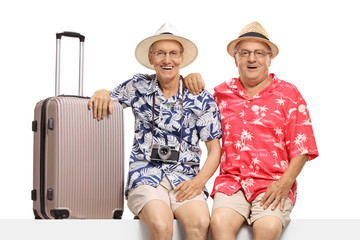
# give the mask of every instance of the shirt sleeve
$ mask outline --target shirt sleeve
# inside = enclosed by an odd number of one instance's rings
[[[219,112],[215,101],[212,96],[208,93],[204,97],[203,103],[202,106],[202,113],[199,117],[196,123],[196,126],[198,133],[199,131],[200,139],[204,141],[208,141],[217,138],[221,138],[222,134],[220,120]]]
[[[293,102],[289,104],[287,115],[286,132],[286,143],[288,155],[290,160],[299,155],[308,154],[308,161],[312,160],[318,156],[318,152],[316,144],[311,121],[307,105],[305,101],[298,90],[294,89],[296,90],[295,98]]]
[[[111,98],[115,99],[121,103],[123,107],[123,108],[130,107],[131,103],[131,93],[135,91],[135,89],[133,85],[134,78],[132,78],[122,83],[113,89],[110,93]]]

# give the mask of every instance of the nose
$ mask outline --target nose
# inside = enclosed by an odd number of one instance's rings
[[[257,60],[257,59],[254,52],[252,51],[251,50],[249,57],[248,56],[249,61],[253,62]]]
[[[171,60],[170,53],[166,53],[165,58],[162,60],[166,63],[170,63]]]

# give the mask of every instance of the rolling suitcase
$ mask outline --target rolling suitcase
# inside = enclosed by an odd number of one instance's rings
[[[113,114],[109,115],[100,121],[93,118],[92,111],[87,108],[89,98],[82,97],[83,79],[82,73],[83,69],[83,60],[84,36],[71,32],[57,33],[57,38],[55,90],[55,96],[39,101],[35,107],[35,114],[32,129],[34,133],[33,186],[32,194],[33,206],[33,211],[36,219],[62,219],[66,218],[73,219],[121,219],[124,207],[124,190],[123,111],[120,103],[114,102]],[[59,86],[60,46],[62,36],[80,38],[80,55],[79,96],[59,96]]]

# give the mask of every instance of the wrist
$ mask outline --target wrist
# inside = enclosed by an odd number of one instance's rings
[[[205,185],[206,183],[206,180],[200,176],[198,174],[197,176],[193,178],[193,180],[198,187],[202,187],[202,189]]]

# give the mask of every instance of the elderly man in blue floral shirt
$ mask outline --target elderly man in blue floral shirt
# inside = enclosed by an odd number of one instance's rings
[[[205,187],[206,183],[216,170],[220,160],[220,151],[221,125],[217,106],[210,92],[204,91],[197,95],[191,94],[183,85],[183,79],[178,70],[194,61],[197,56],[197,46],[187,39],[174,34],[174,27],[165,23],[155,35],[145,39],[139,43],[136,49],[136,58],[142,65],[155,70],[156,74],[136,74],[129,80],[116,87],[113,91],[101,90],[96,92],[89,102],[89,108],[94,107],[94,117],[100,119],[105,116],[107,111],[112,112],[112,101],[110,97],[117,99],[124,107],[131,107],[135,117],[135,136],[130,158],[128,178],[125,195],[128,201],[128,208],[143,221],[150,231],[150,239],[172,239],[172,229],[174,216],[183,224],[186,234],[186,239],[206,239],[210,220],[210,216],[206,200],[208,193]],[[204,140],[208,151],[208,155],[203,166],[200,171],[201,150],[199,146],[199,140]]]

